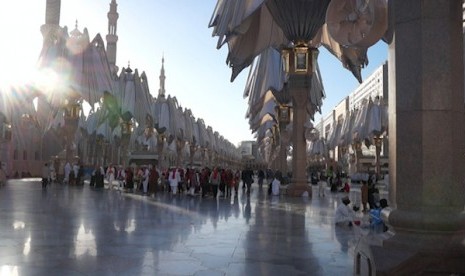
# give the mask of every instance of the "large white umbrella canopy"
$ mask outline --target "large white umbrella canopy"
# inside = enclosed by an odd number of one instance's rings
[[[153,101],[151,103],[151,112],[154,122],[154,126],[157,131],[158,134],[164,134],[168,125],[169,125],[169,122],[167,117],[161,117],[162,115],[162,109],[167,109],[168,107],[166,102],[166,98],[164,96],[160,96]],[[167,112],[166,110],[165,115]]]
[[[185,109],[183,113],[183,115],[185,122],[185,128],[184,133],[186,141],[190,143],[190,144],[194,144],[198,142],[196,135],[195,137],[194,128],[195,119],[194,117],[191,110],[189,109]]]
[[[379,136],[386,132],[388,128],[388,111],[386,106],[381,98],[377,97],[372,102],[370,99],[368,112],[367,117],[368,122],[367,123],[367,138],[373,138],[373,136]]]
[[[146,125],[147,121],[147,116],[152,116],[151,97],[149,92],[145,72],[140,76],[137,69],[135,69],[133,74],[132,68],[123,68],[118,79],[118,86],[116,95],[121,109],[121,116],[124,121],[128,121],[134,118],[139,124]]]
[[[43,46],[38,62],[38,68],[45,74],[52,74],[55,78],[55,86],[44,87],[40,82],[36,84],[37,89],[43,93],[47,100],[54,109],[60,109],[64,100],[68,97],[85,99],[92,106],[102,98],[104,91],[112,91],[111,73],[106,55],[104,42],[99,34],[91,42],[86,28],[82,34],[76,26],[69,36],[65,27],[61,31],[54,41],[46,41]]]
[[[174,113],[177,127],[176,131],[176,135],[177,139],[181,141],[185,141],[186,137],[185,135],[186,129],[186,123],[184,115],[183,109],[181,106],[177,106]]]
[[[206,126],[203,119],[199,118],[198,118],[196,122],[197,127],[199,134],[199,145],[204,148],[207,148],[209,144],[209,137]]]
[[[328,140],[327,145],[329,149],[334,150],[338,145],[341,133],[342,125],[342,123],[334,120],[331,126],[331,128]]]
[[[232,80],[245,68],[249,66],[255,57],[269,47],[279,49],[290,46],[290,42],[297,43],[306,43],[310,46],[315,47],[324,46],[343,63],[344,67],[351,71],[361,83],[360,69],[367,63],[366,50],[369,44],[342,44],[343,40],[338,42],[328,35],[321,36],[321,31],[327,20],[327,10],[330,5],[337,7],[332,9],[337,11],[342,1],[323,0],[319,1],[285,0],[249,0],[227,1],[219,0],[212,16],[209,26],[213,28],[213,35],[218,37],[218,48],[227,42],[229,49],[227,63],[232,69]],[[378,41],[387,29],[387,23],[367,31],[371,41]],[[377,16],[381,13],[387,14],[387,5],[376,5],[376,21],[387,21],[386,16]],[[331,23],[335,22],[342,15],[349,16],[353,11],[345,11],[331,14],[329,19]],[[372,8],[363,10],[369,13],[373,12]],[[381,2],[385,0],[374,0],[369,2]],[[344,34],[338,34],[337,38],[344,37]],[[363,18],[357,18],[358,22],[363,22]],[[371,13],[368,18],[374,18]],[[332,30],[336,29],[333,24]]]
[[[213,130],[211,126],[208,126],[206,130],[207,136],[207,146],[210,150],[214,151],[216,150],[216,146],[214,134]]]
[[[354,122],[354,126],[352,131],[353,135],[353,140],[357,142],[360,142],[364,140],[368,135],[367,128],[366,126],[368,122],[367,117],[368,119],[368,113],[369,109],[370,101],[366,99],[363,99],[359,107],[359,112],[358,110],[357,115]]]
[[[339,141],[339,145],[342,146],[347,146],[351,145],[353,137],[353,132],[352,132],[354,125],[355,119],[357,115],[357,110],[353,110],[349,112],[349,114],[344,119],[343,125],[342,126],[341,133]]]
[[[174,97],[168,96],[167,103],[168,103],[169,117],[169,128],[167,128],[167,136],[169,136],[171,140],[177,137],[178,137],[179,130],[178,125],[178,120],[179,116],[177,115],[178,109],[178,103],[176,97]]]
[[[314,141],[311,141],[308,145],[308,154],[311,156],[317,156],[315,155],[323,156],[323,157],[327,155],[326,144],[324,139],[322,138],[321,138]]]

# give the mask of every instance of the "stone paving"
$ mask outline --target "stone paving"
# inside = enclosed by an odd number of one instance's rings
[[[232,199],[177,196],[160,193],[153,197],[107,189],[97,190],[86,185],[79,187],[53,184],[43,191],[38,179],[11,180],[7,185],[0,188],[0,275],[218,275],[351,275],[353,271],[353,248],[360,235],[357,227],[349,228],[335,227],[333,222],[335,210],[343,193],[330,194],[328,189],[325,197],[318,197],[317,188],[313,188],[313,198],[294,198],[286,196],[268,196],[266,186],[261,189],[254,185],[250,197],[241,192]],[[354,188],[350,196],[354,202],[359,201],[359,190]]]

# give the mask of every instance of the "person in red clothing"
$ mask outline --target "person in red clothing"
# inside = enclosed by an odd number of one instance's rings
[[[340,192],[350,193],[350,186],[347,180],[346,180],[342,189],[340,189]]]

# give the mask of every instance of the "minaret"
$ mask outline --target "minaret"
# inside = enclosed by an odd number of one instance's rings
[[[59,24],[60,18],[60,14],[61,0],[46,0],[46,9],[45,24],[41,26],[41,30],[44,40],[44,44],[48,41],[50,41],[58,38],[60,28]]]
[[[159,79],[160,79],[160,86],[158,94],[158,97],[165,97],[165,82],[166,76],[165,78],[164,61],[164,55],[162,58],[162,64],[161,71]]]
[[[118,67],[116,65],[116,58],[117,46],[118,36],[116,35],[117,27],[117,22],[119,15],[117,12],[117,5],[116,0],[112,0],[110,4],[110,10],[107,15],[108,19],[108,33],[106,36],[107,46],[106,53],[107,51],[107,56],[112,73],[116,75],[118,71]]]

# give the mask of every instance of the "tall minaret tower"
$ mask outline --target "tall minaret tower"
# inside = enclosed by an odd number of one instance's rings
[[[48,41],[52,41],[59,38],[58,37],[60,30],[59,21],[60,23],[60,14],[61,0],[46,0],[46,9],[45,24],[41,26],[41,30],[44,41],[44,45]]]
[[[165,82],[166,76],[165,78],[164,61],[164,55],[162,58],[162,64],[161,71],[159,79],[160,79],[160,86],[158,94],[158,97],[165,97]]]
[[[117,12],[117,5],[116,0],[112,0],[110,4],[110,10],[107,15],[108,19],[108,33],[106,36],[107,46],[106,53],[107,51],[107,56],[110,66],[112,73],[117,74],[118,72],[118,68],[116,65],[116,58],[117,46],[118,36],[116,35],[117,27],[117,22],[119,15]]]

